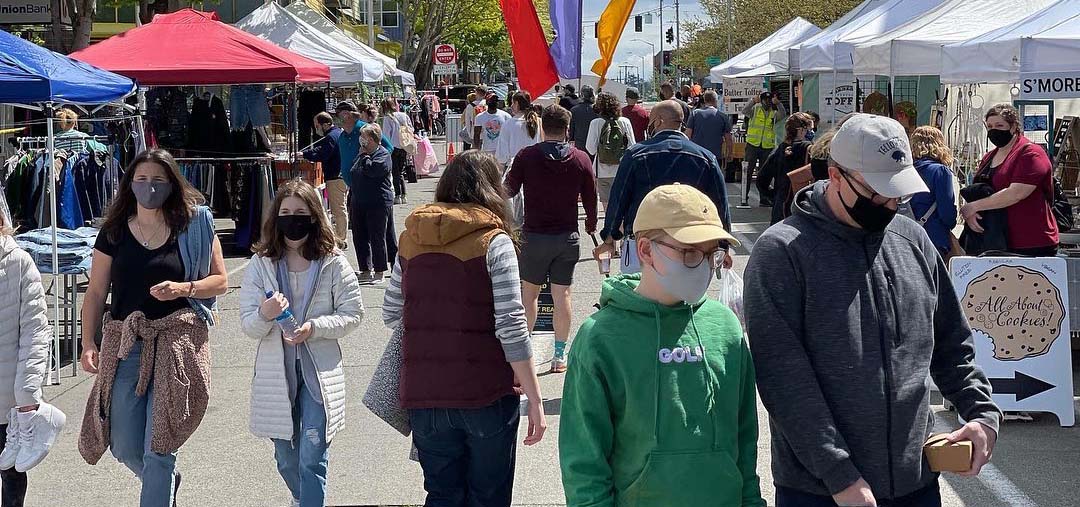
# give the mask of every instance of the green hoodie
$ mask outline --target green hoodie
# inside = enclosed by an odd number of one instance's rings
[[[696,305],[663,306],[636,293],[641,275],[626,275],[606,280],[601,297],[602,309],[587,319],[578,332],[570,355],[562,402],[559,445],[562,474],[568,507],[617,506],[764,506],[756,470],[758,426],[754,370],[739,322],[729,309],[717,301],[704,299]]]

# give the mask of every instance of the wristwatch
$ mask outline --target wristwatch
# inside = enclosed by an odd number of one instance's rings
[[[194,283],[194,281],[190,281],[192,282],[189,282],[189,292],[187,297],[190,298],[194,298],[196,290]]]

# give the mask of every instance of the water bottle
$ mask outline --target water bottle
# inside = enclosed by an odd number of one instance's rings
[[[296,337],[300,326],[288,308],[287,308],[274,320],[280,327],[285,338],[291,340]],[[270,291],[266,291],[266,297],[269,298],[273,297],[274,292]]]

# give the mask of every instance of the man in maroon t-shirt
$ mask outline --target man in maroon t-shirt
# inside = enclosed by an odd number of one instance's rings
[[[638,89],[629,86],[626,91],[626,99],[627,105],[623,107],[621,114],[628,119],[633,127],[635,138],[639,142],[647,138],[646,131],[649,119],[649,113],[640,103],[640,95]]]
[[[566,371],[566,345],[569,338],[572,312],[570,290],[574,271],[580,257],[580,240],[578,218],[579,198],[586,214],[585,231],[591,235],[597,229],[597,192],[592,164],[587,153],[567,143],[571,114],[556,104],[544,109],[541,120],[545,141],[520,150],[504,182],[510,197],[516,196],[524,188],[525,197],[519,270],[522,282],[522,296],[530,333],[536,321],[541,286],[549,279],[554,303],[555,352],[551,369],[555,374]]]

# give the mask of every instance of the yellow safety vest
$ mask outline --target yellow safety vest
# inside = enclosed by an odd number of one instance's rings
[[[772,149],[776,145],[775,141],[774,124],[776,111],[772,110],[766,115],[764,108],[759,105],[755,110],[754,114],[749,123],[746,140],[747,144],[766,149]]]

